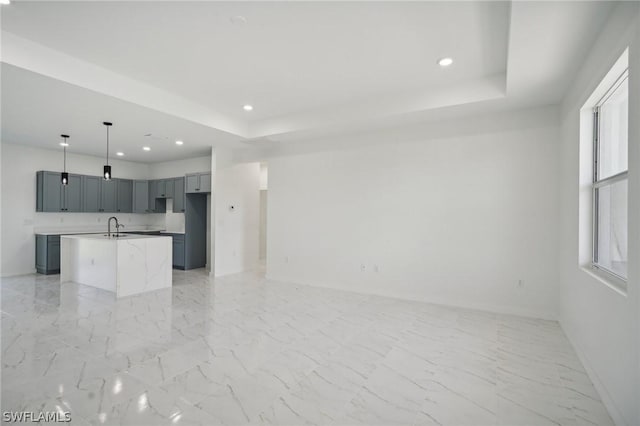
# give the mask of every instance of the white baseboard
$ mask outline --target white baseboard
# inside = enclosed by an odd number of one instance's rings
[[[23,276],[35,274],[38,272],[35,270],[34,270],[30,272],[20,272],[6,273],[2,273],[0,274],[0,278],[6,278],[19,276]]]
[[[463,302],[451,300],[443,298],[417,297],[412,298],[389,294],[384,292],[368,291],[364,291],[360,289],[355,290],[351,290],[341,287],[317,283],[302,283],[292,280],[284,278],[272,277],[267,272],[266,279],[281,282],[288,282],[298,285],[305,285],[324,288],[360,294],[371,295],[406,301],[420,302],[458,308],[475,310],[508,315],[512,315],[530,318],[554,321],[558,321],[558,313],[547,311],[541,311],[517,307],[481,303]]]
[[[614,423],[618,426],[628,426],[614,402],[605,386],[600,379],[595,370],[591,365],[582,348],[573,337],[569,327],[567,327],[560,319],[559,323],[567,338],[573,347],[577,355],[594,386],[601,398]]]

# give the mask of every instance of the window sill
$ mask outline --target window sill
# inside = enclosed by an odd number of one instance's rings
[[[582,265],[581,270],[617,293],[622,296],[627,297],[627,282],[626,282],[611,274],[604,270],[595,267],[591,265]]]

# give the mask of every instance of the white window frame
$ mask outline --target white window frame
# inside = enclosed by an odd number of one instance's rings
[[[599,163],[600,149],[599,151],[600,108],[612,95],[628,78],[628,69],[626,69],[598,102],[593,109],[593,170],[592,193],[592,201],[593,223],[592,228],[593,234],[592,249],[592,261],[591,263],[593,268],[611,275],[617,279],[622,281],[626,284],[628,278],[622,276],[599,264],[598,259],[599,211],[599,202],[598,198],[600,189],[622,181],[628,180],[628,169],[600,180],[599,175]]]

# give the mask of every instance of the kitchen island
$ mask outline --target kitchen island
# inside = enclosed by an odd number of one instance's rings
[[[114,292],[118,298],[170,287],[172,284],[172,238],[168,236],[120,234],[108,234],[63,235],[60,239],[60,282],[70,281]]]

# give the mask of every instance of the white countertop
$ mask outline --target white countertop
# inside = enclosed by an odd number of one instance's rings
[[[115,237],[113,232],[111,237],[108,237],[106,233],[101,233],[99,234],[84,234],[66,235],[62,235],[62,238],[75,239],[81,239],[104,240],[113,241],[115,242],[123,240],[145,239],[164,238],[170,238],[170,236],[154,235],[147,235],[131,234],[121,233],[119,237]]]
[[[164,231],[159,231],[163,234],[180,234],[184,235],[186,233],[183,231],[172,231],[162,230]]]
[[[47,228],[41,229],[34,229],[34,234],[45,235],[60,235],[83,234],[89,234],[106,233],[107,227],[106,225],[99,228],[94,227],[92,228],[80,228],[58,229]],[[165,230],[164,228],[147,228],[142,226],[127,228],[125,224],[125,231],[122,231],[122,233],[133,232],[161,232]]]

